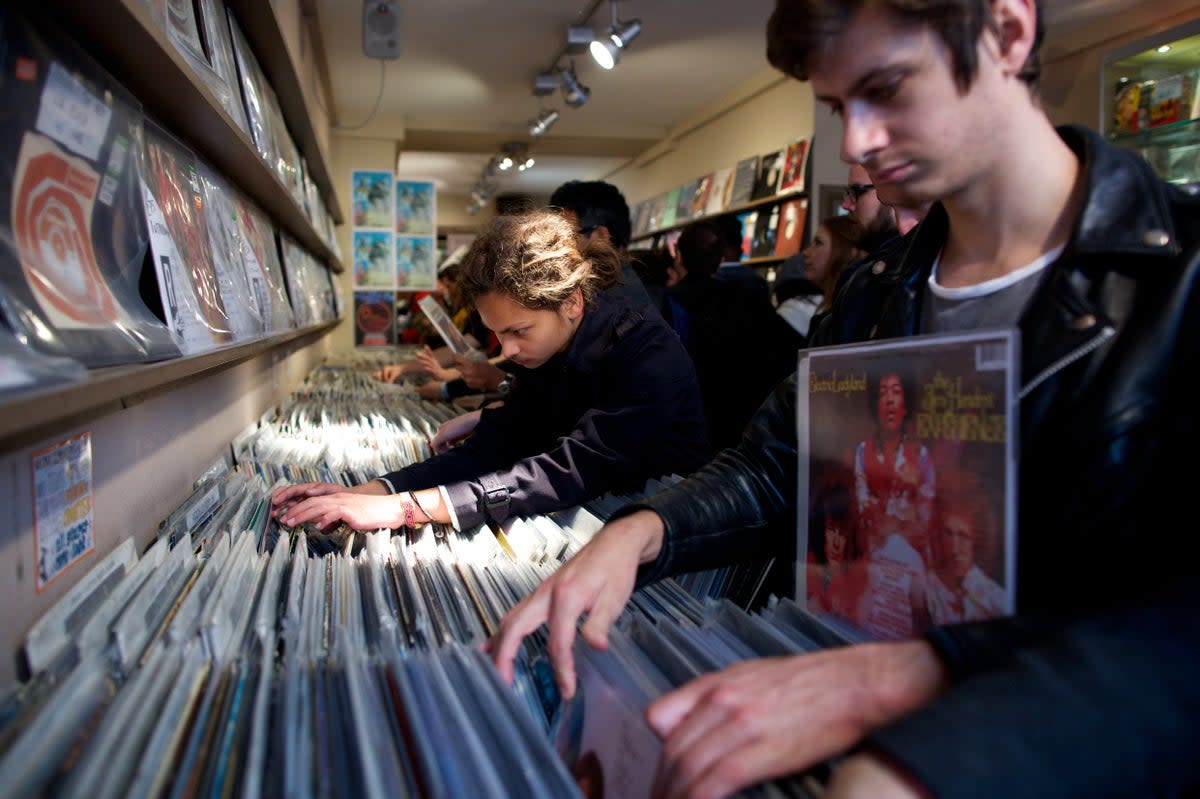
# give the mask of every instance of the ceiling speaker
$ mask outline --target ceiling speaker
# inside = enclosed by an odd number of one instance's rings
[[[369,58],[396,59],[400,54],[400,8],[397,0],[365,0],[364,5],[363,32],[363,44],[364,52]]]

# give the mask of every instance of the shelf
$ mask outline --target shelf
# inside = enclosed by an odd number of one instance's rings
[[[807,194],[802,191],[793,191],[761,198],[744,203],[731,206],[715,214],[707,214],[686,219],[675,224],[631,237],[630,242],[653,239],[665,234],[682,228],[693,222],[709,219],[713,219],[731,214],[735,214],[765,206],[769,206],[795,199],[806,198]]]
[[[329,212],[337,224],[343,224],[344,220],[330,174],[314,128],[303,90],[271,4],[258,0],[228,0],[228,5],[234,12],[243,31],[254,46],[256,55],[279,100],[284,115],[302,153]]]
[[[86,380],[22,394],[6,402],[0,402],[0,454],[43,439],[52,433],[131,406],[164,391],[176,389],[214,372],[226,369],[268,351],[273,351],[281,358],[317,339],[337,325],[339,321],[331,321],[258,340],[230,346],[206,353],[148,364],[128,365],[92,370]]]
[[[264,209],[273,221],[337,273],[344,268],[277,175],[261,157],[248,136],[235,123],[162,32],[155,27],[138,0],[92,0],[83,4],[74,0],[48,0],[37,4],[27,0],[28,6],[50,12],[98,61],[142,103],[144,110],[178,136]],[[293,125],[292,109],[285,109],[289,124]],[[253,48],[260,44],[251,37]]]
[[[788,256],[761,256],[744,259],[739,262],[743,265],[752,266],[761,266],[784,261]]]
[[[1108,138],[1111,142],[1124,146],[1140,147],[1159,146],[1186,146],[1200,144],[1200,119],[1187,119],[1129,134],[1109,134]]]

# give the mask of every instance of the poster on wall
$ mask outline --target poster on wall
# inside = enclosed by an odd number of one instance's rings
[[[62,572],[95,549],[93,511],[92,472],[92,456],[90,431],[35,452],[31,456],[34,509],[34,538],[37,563],[36,591],[40,591]]]
[[[394,289],[396,285],[396,269],[391,250],[391,235],[383,231],[369,231],[357,230],[353,233],[354,253],[354,287],[360,288]]]
[[[352,227],[390,229],[393,211],[392,173],[384,171],[353,170],[351,174],[352,180]]]
[[[413,236],[401,235],[395,237],[395,246],[396,280],[399,287],[409,290],[433,290],[436,281],[435,264],[436,257],[435,240],[432,236]]]
[[[355,291],[354,295],[355,317],[355,347],[379,347],[395,345],[395,293],[390,291]]]
[[[395,232],[399,234],[420,235],[433,235],[435,231],[434,217],[435,201],[434,183],[427,181],[397,180],[395,184]]]

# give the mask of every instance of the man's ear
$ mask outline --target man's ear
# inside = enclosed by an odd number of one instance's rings
[[[998,34],[999,58],[1006,74],[1016,75],[1022,71],[1035,45],[1036,37],[1037,13],[1036,0],[994,0],[992,12],[996,30]]]
[[[612,246],[612,238],[609,229],[603,225],[599,225],[593,230],[593,234],[598,237],[608,245]]]

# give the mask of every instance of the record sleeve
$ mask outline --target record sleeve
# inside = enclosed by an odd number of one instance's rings
[[[723,167],[713,172],[711,178],[711,184],[705,203],[704,213],[708,215],[718,214],[725,210],[730,204],[730,195],[733,187],[734,167]]]
[[[395,185],[395,233],[416,236],[431,236],[435,234],[436,187],[431,181],[396,180]]]
[[[395,345],[395,320],[394,293],[390,291],[372,292],[355,291],[354,295],[355,313],[355,347],[382,347]]]
[[[799,253],[804,239],[807,214],[808,202],[806,198],[789,200],[780,206],[778,222],[776,230],[774,256],[784,258]]]
[[[776,150],[763,155],[761,158],[758,171],[750,199],[759,199],[773,196],[779,192],[779,184],[783,171],[785,159],[785,150]]]
[[[797,408],[800,449],[798,548],[797,600],[814,612],[830,614],[855,624],[875,638],[899,639],[917,636],[930,626],[1012,614],[1015,604],[1015,564],[1017,331],[1003,330],[913,337],[896,341],[812,349],[801,351]]]
[[[251,139],[263,160],[275,170],[276,164],[275,138],[271,126],[270,112],[267,105],[267,80],[234,16],[228,15],[233,50]]]
[[[397,283],[396,272],[396,263],[392,251],[393,237],[385,231],[363,230],[354,230],[353,235],[354,259],[354,285],[356,289],[394,289]]]
[[[235,192],[235,200],[241,232],[243,259],[252,295],[264,320],[265,332],[272,333],[282,332],[296,327],[295,316],[287,294],[286,282],[276,240],[275,230],[268,217],[243,195]]]
[[[249,128],[240,90],[239,81],[226,9],[223,2],[219,0],[197,0],[201,33],[212,69],[222,80],[227,88],[226,96],[222,98],[222,104],[240,129],[249,136]]]
[[[469,356],[473,353],[478,353],[469,344],[442,307],[432,295],[427,295],[418,300],[418,305],[446,344],[455,354]]]
[[[740,160],[736,165],[730,190],[729,206],[737,206],[749,202],[753,196],[759,170],[759,156],[755,155]]]
[[[683,187],[676,186],[665,193],[664,203],[659,221],[659,228],[669,228],[676,224],[679,199]]]
[[[781,194],[803,189],[805,176],[808,151],[808,141],[803,138],[792,143],[786,148],[782,173],[779,180],[778,191]]]
[[[399,235],[395,237],[396,278],[398,287],[404,290],[433,290],[436,285],[436,242],[432,236],[415,236]]]
[[[143,152],[143,196],[153,258],[164,315],[186,354],[203,352],[233,342],[233,327],[220,290],[206,227],[205,204],[194,154],[164,129],[147,119]]]
[[[224,178],[201,161],[198,165],[205,204],[204,214],[219,291],[227,312],[235,341],[247,341],[261,337],[265,330],[265,321],[259,306],[259,301],[249,282],[250,276],[258,277],[246,269],[241,227],[233,190]]]
[[[142,213],[138,175],[143,116],[138,102],[84,52],[42,16],[25,17],[8,7],[0,10],[0,70],[10,78],[0,82],[0,98],[7,122],[0,134],[0,254],[0,314],[21,344],[49,355],[72,357],[90,367],[175,357],[180,353],[166,327],[149,312],[138,294],[138,282],[147,243],[147,231]]]

